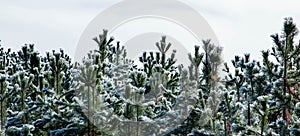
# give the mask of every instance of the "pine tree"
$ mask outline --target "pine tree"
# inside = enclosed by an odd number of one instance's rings
[[[0,112],[1,116],[0,115],[1,121],[1,131],[5,129],[4,128],[6,117],[6,109],[7,107],[6,102],[6,98],[10,96],[7,95],[7,89],[8,83],[7,81],[8,73],[6,72],[8,68],[10,62],[9,58],[10,50],[6,51],[4,51],[4,49],[0,44],[1,49],[0,50],[0,70],[1,74],[0,81],[0,104],[1,108]]]
[[[80,70],[77,77],[78,81],[82,82],[78,90],[77,88],[77,93],[82,93],[85,95],[80,95],[81,101],[85,101],[87,104],[87,115],[88,119],[91,119],[92,111],[95,110],[95,96],[97,100],[97,94],[95,94],[97,87],[96,88],[96,83],[97,79],[96,78],[98,74],[97,73],[99,69],[97,66],[94,66],[93,62],[88,60],[85,60],[84,65],[86,66],[78,66],[81,68],[77,68]],[[88,124],[88,131],[91,136],[92,134],[91,125],[91,121],[89,121]],[[82,91],[86,91],[87,92],[82,92]],[[78,92],[79,91],[81,92]]]
[[[236,56],[234,60],[232,60],[233,67],[236,69],[234,75],[231,74],[228,67],[225,62],[225,68],[224,70],[227,74],[224,79],[225,92],[224,95],[225,100],[222,102],[220,111],[221,110],[227,123],[230,127],[225,126],[224,128],[226,132],[232,131],[233,133],[248,134],[257,134],[265,132],[266,124],[267,110],[268,110],[266,103],[268,99],[264,99],[270,92],[270,88],[266,81],[266,76],[262,74],[262,68],[259,62],[254,60],[250,61],[250,54],[246,54],[242,57]],[[261,130],[259,133],[257,126],[260,121],[261,126]],[[256,120],[260,118],[263,120]]]
[[[300,135],[300,104],[299,100],[300,90],[300,45],[294,42],[298,33],[298,29],[291,18],[285,18],[282,34],[271,35],[274,45],[271,50],[262,51],[263,62],[250,59],[250,54],[235,57],[232,61],[233,71],[226,62],[223,70],[225,74],[224,78],[219,77],[219,70],[221,62],[222,47],[213,45],[210,40],[203,40],[202,53],[199,46],[195,46],[195,54],[187,54],[192,64],[185,69],[182,65],[176,66],[175,51],[169,57],[167,54],[172,45],[167,42],[165,35],[156,45],[158,52],[144,52],[140,57],[141,67],[137,66],[133,61],[126,58],[126,49],[118,42],[114,42],[114,37],[108,37],[108,33],[105,29],[102,34],[93,39],[98,45],[98,49],[89,52],[81,63],[72,63],[71,58],[62,50],[49,52],[44,56],[34,49],[34,45],[30,44],[23,46],[20,51],[14,52],[0,47],[0,100],[1,134],[6,135]]]
[[[298,33],[298,29],[294,23],[292,18],[285,18],[282,34],[281,36],[277,34],[271,35],[274,43],[274,47],[272,47],[272,50],[263,51],[263,63],[265,67],[265,72],[268,76],[269,81],[273,87],[271,92],[274,97],[271,99],[277,102],[273,103],[279,107],[279,109],[274,109],[269,116],[278,117],[281,113],[283,121],[283,125],[275,125],[277,121],[277,118],[270,119],[269,121],[275,123],[271,127],[276,130],[276,132],[282,135],[288,134],[288,127],[292,124],[291,114],[294,106],[299,99],[297,93],[296,95],[295,86],[299,81],[298,76],[299,78],[299,62],[300,46],[295,44],[294,41],[295,37]],[[271,56],[275,59],[274,61],[270,60]]]
[[[188,67],[189,73],[188,79],[184,75],[183,79],[190,81],[184,81],[181,85],[182,89],[189,89],[187,90],[182,90],[182,92],[191,92],[198,91],[197,97],[197,101],[192,107],[187,118],[182,124],[168,133],[167,135],[175,134],[188,135],[186,134],[195,135],[206,135],[221,134],[217,130],[221,129],[216,127],[217,121],[219,117],[218,111],[219,99],[219,95],[217,90],[217,82],[218,78],[217,75],[219,66],[221,61],[220,56],[223,48],[214,45],[210,43],[210,40],[203,40],[203,45],[204,53],[199,53],[200,46],[195,46],[195,53],[193,57],[190,53],[189,58],[192,64]],[[195,83],[196,90],[191,88],[187,88],[184,82],[191,83]],[[199,72],[201,62],[203,64],[202,71]]]
[[[100,132],[113,133],[117,133],[118,125],[121,122],[113,115],[116,114],[120,116],[123,114],[122,109],[121,109],[124,103],[122,99],[119,99],[121,92],[116,90],[122,89],[125,85],[125,81],[124,77],[128,72],[130,66],[131,68],[132,62],[125,59],[126,55],[126,51],[122,45],[121,47],[119,41],[115,47],[112,43],[114,39],[112,37],[108,40],[107,32],[105,29],[102,34],[97,37],[93,39],[98,45],[98,49],[88,53],[86,58],[83,59],[82,63],[77,63],[76,65],[77,75],[75,80],[78,84],[77,93],[83,103],[83,107],[86,107],[85,112],[89,119],[88,126],[88,130],[90,135]],[[100,128],[94,128],[98,126]]]
[[[29,134],[31,130],[28,128],[34,129],[34,126],[30,124],[31,118],[30,114],[28,114],[30,111],[35,109],[37,107],[28,107],[28,101],[29,103],[32,99],[32,93],[35,89],[33,83],[34,76],[27,71],[30,67],[30,55],[34,52],[33,49],[33,45],[29,45],[28,47],[27,45],[22,47],[22,50],[18,52],[18,54],[13,53],[12,58],[13,56],[12,62],[7,71],[11,77],[8,79],[9,83],[8,94],[15,97],[8,97],[7,102],[7,117],[8,117],[5,125],[6,129],[6,134],[11,135],[9,134],[13,132],[16,134]],[[21,128],[21,131],[17,131],[20,130],[17,128]],[[33,90],[32,92],[29,90]]]
[[[67,135],[84,134],[84,125],[85,119],[78,104],[76,102],[74,98],[75,94],[73,89],[72,76],[73,76],[71,71],[72,67],[71,62],[68,56],[64,54],[63,50],[58,53],[48,54],[47,57],[41,57],[38,52],[34,50],[34,46],[32,44],[23,46],[21,50],[16,53],[14,52],[5,54],[9,57],[10,63],[7,64],[7,68],[4,72],[8,74],[6,81],[8,83],[7,96],[5,100],[7,104],[6,114],[7,116],[5,126],[5,135],[27,135],[31,134],[40,135],[58,135],[65,134]],[[53,66],[55,65],[59,67],[65,66],[63,70],[60,71],[60,79],[57,75],[53,75],[54,78],[50,77],[50,74],[55,73],[54,69],[60,69]],[[60,60],[54,59],[55,54],[60,54],[55,57],[61,56]],[[59,61],[60,61],[60,65],[54,64]],[[58,90],[60,94],[57,94]]]
[[[178,86],[179,74],[174,65],[175,63],[175,50],[169,59],[166,54],[171,45],[166,43],[166,37],[163,37],[161,41],[156,44],[159,52],[154,52],[144,53],[140,58],[140,62],[144,63],[143,68],[139,68],[130,60],[126,59],[126,49],[117,42],[115,46],[113,43],[113,38],[107,38],[107,31],[104,31],[98,38],[94,38],[98,45],[99,49],[90,53],[88,58],[84,60],[83,65],[78,67],[79,72],[78,76],[79,82],[84,83],[89,81],[96,85],[93,89],[99,91],[100,102],[104,105],[101,109],[111,110],[119,117],[105,116],[111,118],[104,120],[108,122],[115,121],[120,122],[118,126],[116,126],[115,130],[109,130],[107,131],[116,134],[121,134],[120,132],[124,132],[123,134],[136,135],[150,133],[142,131],[144,126],[144,128],[150,125],[142,120],[152,120],[164,116],[175,105],[177,96],[179,93],[177,88]],[[103,118],[104,112],[100,111],[92,112],[100,118]],[[121,127],[126,128],[125,131],[119,128]],[[83,86],[81,91],[85,90]],[[106,130],[107,127],[101,127]],[[118,128],[119,132],[115,132]],[[107,124],[106,126],[113,127]],[[160,92],[156,94],[157,90]]]
[[[296,27],[291,18],[286,18],[284,24],[282,36],[276,34],[271,36],[274,42],[274,46],[271,51],[269,50],[262,52],[263,60],[263,65],[260,65],[260,62],[249,60],[249,54],[245,54],[245,57],[236,56],[232,63],[235,70],[234,76],[230,72],[226,62],[224,71],[228,74],[224,79],[224,99],[221,103],[221,107],[220,109],[223,113],[225,119],[224,128],[227,134],[234,134],[273,135],[277,134],[282,135],[296,135],[299,129],[295,129],[299,126],[296,122],[300,119],[295,113],[297,108],[295,106],[299,100],[297,93],[299,72],[299,45],[295,45],[293,41],[298,32]]]

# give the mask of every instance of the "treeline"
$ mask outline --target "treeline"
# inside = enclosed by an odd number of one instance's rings
[[[43,57],[31,44],[23,46],[20,51],[14,52],[1,46],[0,53],[0,73],[1,135],[8,135],[108,135],[240,135],[300,135],[300,104],[299,100],[300,90],[300,44],[294,42],[298,33],[298,29],[291,18],[285,18],[282,33],[270,36],[275,43],[270,50],[262,51],[263,61],[252,60],[249,53],[242,56],[236,56],[231,63],[225,63],[221,73],[222,60],[221,56],[223,48],[215,45],[208,40],[203,40],[203,46],[195,46],[195,52],[188,55],[191,65],[186,67],[181,65],[177,66],[175,57],[176,51],[172,51],[171,56],[167,55],[171,46],[164,37],[156,44],[157,52],[144,52],[139,59],[143,66],[139,66],[133,61],[126,58],[127,53],[125,47],[107,36],[107,30],[94,39],[99,48],[89,52],[81,62],[72,62],[69,56],[65,54],[63,50],[48,52]]]

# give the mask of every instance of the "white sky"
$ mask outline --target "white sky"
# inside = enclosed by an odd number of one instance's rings
[[[50,1],[32,0],[20,1],[22,0],[14,0],[8,1],[0,0],[0,35],[1,45],[5,47],[10,47],[14,50],[19,49],[26,43],[34,43],[36,48],[42,53],[56,49],[63,48],[73,58],[77,44],[82,33],[92,19],[103,10],[120,1],[121,0],[79,0],[75,1],[71,0],[54,0]],[[235,55],[241,55],[244,53],[251,53],[255,59],[260,59],[260,51],[264,49],[270,49],[272,42],[270,35],[276,33],[281,32],[284,17],[293,17],[295,22],[300,25],[300,0],[266,0],[262,1],[256,0],[222,0],[180,0],[196,10],[203,16],[213,29],[216,34],[219,41],[220,45],[224,47],[224,60],[228,61],[234,58]]]

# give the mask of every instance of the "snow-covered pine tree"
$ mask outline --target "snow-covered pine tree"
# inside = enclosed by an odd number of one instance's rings
[[[220,97],[221,95],[219,93],[220,91],[218,86],[219,78],[218,74],[221,62],[221,56],[223,48],[219,46],[213,45],[209,39],[207,40],[202,40],[204,53],[202,62],[203,64],[202,71],[198,79],[199,83],[198,85],[199,87],[199,101],[201,106],[200,108],[202,111],[201,115],[199,119],[200,124],[199,128],[195,128],[192,132],[192,134],[218,135],[222,135],[223,134],[221,125],[222,121],[219,121],[220,115],[218,112],[219,105],[220,101]]]
[[[54,60],[54,53],[45,57],[41,57],[38,52],[35,50],[32,44],[23,46],[21,50],[16,53],[14,52],[5,54],[9,57],[10,64],[9,62],[4,73],[8,74],[6,81],[8,83],[7,92],[6,103],[7,107],[6,112],[7,117],[5,123],[5,135],[28,135],[32,134],[37,135],[75,135],[84,133],[84,125],[85,119],[78,104],[74,101],[74,94],[71,71],[72,67],[69,57],[61,50],[60,54],[63,59],[59,60],[58,59]],[[56,83],[49,76],[52,72],[56,63],[52,61],[59,61],[67,65],[65,69],[61,71],[61,78],[56,86],[60,86],[61,94],[56,94],[54,90],[58,90],[52,85]],[[55,121],[57,121],[56,128],[53,127]],[[60,110],[60,113],[55,111]],[[53,57],[52,60],[49,58]]]
[[[216,128],[217,121],[219,114],[218,115],[219,95],[217,92],[217,85],[218,77],[217,73],[221,61],[220,56],[223,48],[214,45],[210,43],[210,40],[203,40],[203,45],[204,53],[199,53],[200,46],[195,46],[195,53],[193,57],[190,53],[189,58],[191,62],[191,66],[189,66],[189,77],[182,76],[182,79],[189,80],[184,82],[195,83],[195,89],[186,87],[187,84],[181,84],[181,89],[190,89],[188,90],[180,90],[183,92],[189,92],[192,94],[197,90],[197,101],[192,107],[186,120],[180,125],[168,133],[167,135],[175,134],[188,135],[186,134],[193,135],[210,135],[220,133],[216,131],[220,129],[219,125]],[[201,73],[199,71],[201,62],[203,64]]]
[[[9,84],[7,80],[8,76],[7,70],[10,62],[9,58],[10,50],[4,51],[4,48],[0,46],[0,80],[0,105],[1,107],[0,112],[1,116],[0,114],[1,121],[0,132],[1,136],[4,129],[6,117],[6,111],[7,107],[6,102],[6,98],[10,96],[7,95],[7,88],[8,84]]]
[[[154,125],[151,126],[151,123],[144,122],[144,128],[152,127],[151,131],[152,130],[158,130],[154,134],[159,135],[166,133],[171,127],[174,127],[174,123],[177,116],[177,112],[172,112],[177,101],[178,95],[180,94],[179,85],[179,80],[180,74],[176,66],[174,66],[176,61],[175,56],[176,51],[174,49],[169,57],[166,55],[171,46],[171,43],[167,43],[166,37],[164,35],[160,41],[155,44],[159,52],[152,52],[146,53],[145,51],[139,59],[143,66],[143,71],[146,75],[144,83],[139,85],[134,82],[133,81],[133,85],[139,87],[139,86],[145,89],[144,95],[145,99],[143,105],[145,109],[143,116],[140,116],[145,120],[148,118],[154,120]],[[131,78],[134,81],[135,76],[131,76]],[[148,132],[144,132],[144,134],[153,134]],[[166,122],[170,122],[167,125]]]
[[[125,75],[127,75],[130,68],[132,66],[132,62],[126,59],[126,51],[122,45],[121,47],[119,42],[117,42],[117,45],[113,45],[113,37],[108,38],[106,29],[105,31],[97,37],[93,39],[98,45],[98,49],[96,50],[90,51],[81,63],[77,63],[75,68],[77,71],[77,75],[75,79],[78,85],[76,91],[79,97],[82,102],[82,106],[86,114],[89,119],[88,128],[90,135],[99,134],[109,133],[118,135],[123,131],[119,129],[122,127],[121,120],[117,117],[122,115],[123,111],[122,107],[124,103],[124,100],[120,98],[122,92],[121,91],[127,81]]]
[[[172,45],[166,41],[166,37],[162,37],[161,41],[156,43],[159,52],[144,52],[142,56],[138,60],[143,64],[143,68],[133,68],[129,78],[131,80],[130,85],[133,90],[130,94],[134,96],[136,92],[144,98],[144,100],[140,101],[141,106],[141,110],[132,110],[138,114],[136,115],[137,121],[137,127],[140,121],[140,134],[144,135],[155,134],[161,134],[165,132],[168,127],[165,123],[172,115],[169,113],[176,102],[176,98],[179,93],[178,88],[177,90],[179,74],[174,65],[176,60],[175,59],[175,51],[173,51],[170,57],[167,57],[167,52]],[[147,130],[158,130],[155,132],[147,132]],[[137,103],[133,101],[132,103]],[[169,120],[170,122],[173,120]]]
[[[84,60],[83,65],[79,65],[78,63],[75,69],[79,70],[76,72],[78,72],[75,80],[80,82],[79,87],[80,88],[76,89],[77,95],[83,103],[85,103],[87,107],[86,108],[82,106],[86,114],[88,119],[89,119],[87,128],[88,130],[89,135],[93,135],[94,131],[92,122],[94,121],[92,119],[93,111],[96,110],[95,104],[97,100],[94,99],[97,99],[98,93],[96,85],[98,73],[99,69],[96,64],[95,66],[93,63],[91,54],[88,55],[89,58]]]
[[[177,88],[179,75],[178,71],[174,65],[175,63],[175,52],[174,50],[169,59],[166,54],[171,45],[167,44],[165,36],[157,45],[159,52],[155,53],[155,52],[144,53],[140,58],[140,60],[143,64],[144,68],[139,68],[131,61],[125,58],[126,56],[126,51],[118,41],[116,45],[112,44],[114,38],[107,38],[107,30],[97,38],[94,38],[99,48],[93,52],[90,53],[91,58],[86,60],[84,63],[91,62],[91,65],[86,67],[82,64],[81,74],[78,74],[78,77],[86,76],[95,78],[89,79],[92,82],[96,81],[96,87],[100,93],[99,96],[100,100],[104,106],[98,106],[107,110],[108,111],[112,111],[116,116],[109,116],[104,114],[103,111],[96,111],[94,115],[105,120],[105,126],[112,128],[107,131],[116,134],[127,134],[131,135],[146,134],[143,127],[149,127],[150,125],[144,122],[147,120],[149,121],[161,117],[171,110],[176,102],[176,97],[179,93]],[[154,98],[152,94],[160,90],[160,93]],[[116,126],[112,126],[116,121],[120,123]],[[88,76],[89,75],[95,75],[94,72],[99,76]],[[84,69],[90,69],[90,73],[86,70]],[[83,83],[88,81],[78,81]],[[156,99],[155,103],[152,98]],[[93,69],[93,67],[101,70]]]
[[[294,23],[292,18],[285,18],[284,24],[283,26],[282,35],[275,34],[270,36],[273,38],[274,45],[271,50],[263,51],[263,57],[264,71],[268,78],[269,83],[272,85],[272,90],[271,92],[273,97],[271,98],[272,104],[273,104],[280,108],[273,109],[270,113],[269,116],[274,118],[269,118],[270,127],[278,134],[283,135],[288,135],[290,129],[292,135],[294,130],[296,132],[300,130],[294,129],[292,124],[296,122],[299,118],[299,116],[293,116],[293,111],[296,104],[299,100],[299,88],[296,86],[299,82],[299,78],[300,74],[299,69],[299,63],[300,49],[299,42],[297,45],[294,41],[298,33],[298,29]]]
[[[250,54],[245,54],[244,57],[235,56],[235,60],[232,60],[232,64],[235,69],[234,75],[230,72],[228,67],[226,63],[225,64],[224,72],[227,74],[223,81],[225,87],[224,90],[224,99],[221,103],[220,111],[222,111],[226,124],[224,127],[228,135],[231,131],[234,134],[245,134],[249,135],[254,134],[256,135],[265,133],[266,127],[266,119],[268,109],[265,102],[268,100],[260,98],[266,98],[270,92],[270,88],[266,81],[266,76],[262,72],[260,63],[254,60],[250,61]]]
[[[35,87],[33,84],[34,75],[29,72],[30,64],[30,55],[34,52],[33,45],[28,45],[23,46],[21,51],[18,52],[18,54],[12,52],[11,59],[11,64],[6,72],[10,73],[9,74],[9,80],[8,95],[14,97],[7,97],[7,118],[5,126],[7,135],[29,135],[34,128],[35,127],[29,123],[32,121],[30,113],[31,110],[35,110],[36,107],[29,107],[28,104],[34,96],[31,95],[35,92]]]
[[[262,52],[263,60],[263,65],[261,66],[259,62],[253,61],[249,61],[249,56],[247,53],[244,58],[237,56],[232,62],[235,69],[234,75],[231,74],[226,63],[224,71],[227,73],[224,80],[224,100],[222,101],[220,110],[223,112],[224,118],[226,134],[230,134],[277,135],[297,135],[299,132],[299,115],[296,114],[299,98],[297,88],[299,91],[299,61],[300,47],[293,42],[298,32],[296,26],[293,22],[292,18],[286,18],[284,24],[282,36],[276,34],[271,36],[274,42],[274,46],[271,51],[269,50]]]
[[[55,135],[76,135],[85,133],[85,127],[86,119],[83,114],[78,103],[75,98],[75,85],[73,81],[74,74],[72,70],[73,69],[73,65],[69,56],[61,49],[59,52],[52,51],[52,53],[47,53],[46,57],[44,57],[45,62],[47,62],[45,66],[45,79],[46,83],[45,87],[47,92],[47,90],[55,94],[50,99],[54,99],[49,102],[50,109],[51,108],[48,114],[51,118],[51,124],[49,124],[50,134]]]
[[[199,107],[204,106],[205,103],[202,98],[202,93],[200,89],[199,88],[200,81],[198,80],[200,76],[200,71],[199,73],[200,66],[203,61],[203,58],[204,54],[199,52],[200,46],[195,46],[195,52],[193,57],[191,54],[188,54],[191,64],[188,68],[190,70],[188,71],[189,75],[187,79],[186,77],[187,82],[195,83],[194,87],[196,87],[192,90],[182,90],[182,92],[191,92],[196,91],[197,95],[196,98],[196,103],[193,104],[191,108],[191,110],[188,114],[188,116],[183,123],[170,132],[169,131],[168,135],[173,134],[177,134],[186,135],[192,131],[193,129],[198,127],[199,125],[200,115],[199,117],[201,111]],[[181,89],[185,89],[185,84],[181,84]],[[191,89],[192,88],[188,88],[186,89]]]
[[[202,47],[204,51],[204,58],[205,60],[203,62],[204,66],[202,70],[204,75],[209,75],[202,79],[205,79],[205,85],[207,88],[216,89],[218,88],[216,88],[218,85],[219,79],[218,72],[219,74],[219,69],[222,62],[221,56],[223,49],[224,48],[220,46],[216,46],[213,44],[211,44],[211,40],[209,39],[207,40],[203,40],[203,45]]]

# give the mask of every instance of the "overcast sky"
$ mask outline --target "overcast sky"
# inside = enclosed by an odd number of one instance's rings
[[[66,0],[54,0],[50,1],[32,0],[20,1],[22,0],[13,0],[7,1],[1,0],[0,9],[0,33],[1,45],[5,47],[10,47],[16,50],[26,43],[34,43],[36,48],[42,53],[56,49],[63,48],[72,58],[75,52],[77,44],[82,33],[90,22],[102,11],[121,1],[119,0]],[[282,28],[284,17],[293,17],[295,22],[300,25],[300,4],[299,0],[266,0],[262,1],[256,0],[247,1],[243,0],[180,0],[194,9],[204,17],[215,33],[219,41],[219,44],[224,47],[224,60],[229,61],[236,55],[241,55],[244,53],[251,53],[255,59],[260,59],[259,55],[261,50],[268,49],[272,46],[271,34],[278,33]]]

